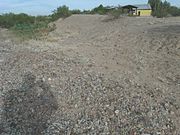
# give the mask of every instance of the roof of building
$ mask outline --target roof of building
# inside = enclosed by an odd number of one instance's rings
[[[151,9],[151,6],[148,4],[140,4],[138,5],[133,5],[135,6],[139,9],[145,9],[146,10]]]
[[[114,9],[118,7],[112,6],[106,6],[106,9]]]
[[[121,8],[127,8],[128,9],[133,8],[137,8],[137,6],[133,5],[126,5]]]

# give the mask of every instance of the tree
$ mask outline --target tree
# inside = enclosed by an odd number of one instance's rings
[[[148,2],[150,5],[153,11],[155,11],[158,7],[161,2],[161,0],[149,0]]]
[[[58,20],[60,18],[65,18],[70,16],[71,14],[70,9],[69,11],[69,7],[68,7],[64,5],[65,6],[61,6],[56,9],[58,10],[53,11],[52,18],[53,21]]]
[[[174,7],[176,6],[171,6],[169,10],[169,14],[173,16],[180,16],[180,8]]]
[[[165,0],[163,3],[161,0],[150,0],[147,2],[151,5],[152,11],[152,15],[158,17],[166,17],[168,15],[170,7],[171,7],[170,3]]]
[[[163,6],[164,12],[168,15],[171,5],[170,3],[165,0],[163,4]]]
[[[159,8],[160,8],[161,0],[149,0],[148,2],[150,5],[152,9],[152,15],[155,16],[156,16],[157,13]]]
[[[81,14],[81,10],[77,9],[73,9],[75,10],[71,10],[71,13],[74,14]]]
[[[102,4],[92,10],[91,13],[94,14],[101,14],[102,15],[107,13],[107,11],[106,6],[105,8]]]
[[[7,13],[9,14],[5,14],[1,15],[0,22],[0,26],[3,27],[8,28],[12,27],[17,24],[33,24],[35,20],[35,17],[27,15],[28,14],[21,13],[21,14]]]

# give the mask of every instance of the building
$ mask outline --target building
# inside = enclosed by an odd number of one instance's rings
[[[143,4],[139,5],[127,5],[122,7],[124,11],[127,10],[128,15],[134,16],[132,15],[143,16],[151,16],[152,10],[150,5],[148,4]]]
[[[150,5],[148,4],[143,4],[139,5],[133,5],[137,7],[137,10],[135,15],[142,16],[151,16],[152,10]]]
[[[134,16],[132,15],[137,15],[137,7],[132,5],[126,5],[122,7],[123,11],[123,13],[127,13],[127,15]]]

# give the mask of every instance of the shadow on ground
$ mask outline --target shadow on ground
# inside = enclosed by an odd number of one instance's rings
[[[152,29],[151,32],[154,32],[166,34],[179,34],[180,32],[180,25],[167,25],[169,26],[165,26],[157,27]]]
[[[53,113],[57,110],[58,106],[57,101],[54,96],[52,92],[50,90],[50,86],[41,80],[37,81],[36,82],[36,77],[31,73],[29,72],[24,75],[22,84],[20,88],[7,92],[4,97],[3,112],[1,126],[1,132],[0,134],[21,135],[41,135],[44,130],[46,130],[46,129],[48,125],[48,121]]]

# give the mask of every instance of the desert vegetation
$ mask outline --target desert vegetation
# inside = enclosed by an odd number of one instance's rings
[[[24,14],[19,14],[7,13],[9,14],[4,14],[0,16],[0,27],[10,29],[11,32],[15,33],[15,35],[24,39],[29,39],[36,38],[43,34],[42,31],[46,31],[49,32],[55,29],[54,28],[54,27],[47,25],[51,22],[50,17],[46,16],[32,16],[22,13]]]
[[[56,9],[58,10],[53,11],[53,14],[51,16],[51,20],[54,21],[59,19],[60,18],[65,18],[70,16],[71,15],[71,11],[69,9],[69,7],[68,7],[64,5],[65,6],[62,6],[58,8]]]
[[[152,15],[155,16],[159,18],[166,17],[169,15],[170,16],[180,16],[180,8],[174,6],[170,6],[172,5],[167,1],[165,0],[164,2],[160,0],[150,0],[147,2],[151,5],[153,13],[152,11]]]
[[[23,13],[19,14],[9,13],[1,15],[0,16],[0,27],[9,29],[19,37],[23,38],[24,39],[37,39],[43,36],[43,35],[47,35],[47,34],[55,29],[55,27],[54,25],[50,25],[48,24],[60,18],[65,18],[71,15],[71,13],[68,7],[66,6],[62,6],[58,8],[54,11],[52,15],[44,16],[31,16]]]

